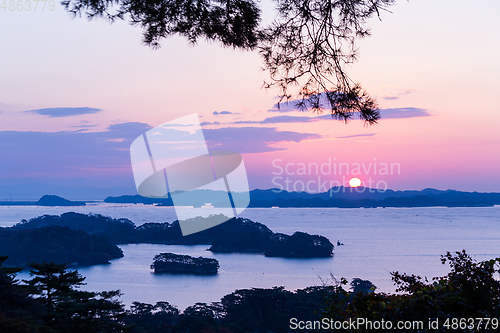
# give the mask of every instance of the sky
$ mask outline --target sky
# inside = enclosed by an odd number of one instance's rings
[[[359,60],[345,69],[351,78],[362,85],[379,102],[382,118],[376,126],[367,126],[358,119],[346,124],[332,119],[327,112],[319,114],[294,110],[293,103],[276,108],[277,90],[263,89],[262,85],[268,78],[257,53],[221,48],[218,44],[201,41],[194,46],[178,36],[163,40],[161,49],[153,50],[141,44],[141,29],[122,21],[111,24],[102,20],[73,19],[57,2],[54,10],[33,11],[0,9],[0,186],[33,182],[70,187],[85,186],[105,188],[115,186],[134,187],[129,150],[131,142],[150,128],[197,112],[209,148],[242,153],[251,188],[284,188],[314,192],[325,190],[326,185],[346,185],[350,178],[358,176],[366,186],[399,190],[431,188],[500,193],[500,115],[496,97],[499,87],[500,29],[495,21],[500,5],[497,0],[399,1],[391,10],[369,21],[373,36],[359,41]],[[267,21],[272,17],[272,4],[263,1]]]

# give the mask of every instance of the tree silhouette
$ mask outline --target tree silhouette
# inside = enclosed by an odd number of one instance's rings
[[[38,327],[39,322],[34,318],[39,314],[40,310],[39,304],[34,304],[25,288],[19,284],[15,277],[17,273],[21,271],[23,267],[6,267],[2,265],[7,260],[7,256],[0,256],[0,332],[25,332],[27,333],[38,332]]]
[[[376,16],[380,17],[380,12],[393,4],[396,0],[276,0],[277,17],[268,27],[261,24],[261,11],[258,0],[63,0],[62,3],[66,10],[76,16],[84,12],[89,19],[100,17],[112,22],[129,17],[130,23],[143,28],[143,43],[154,48],[159,48],[161,39],[177,34],[186,38],[193,44],[202,39],[219,42],[222,46],[246,50],[257,50],[263,59],[263,69],[269,72],[270,80],[264,83],[265,88],[279,87],[279,103],[293,99],[298,99],[297,107],[302,110],[311,110],[320,112],[328,108],[335,119],[347,121],[356,114],[368,124],[375,124],[380,117],[377,102],[346,74],[344,67],[356,60],[356,40],[368,36],[370,32],[366,25],[367,19]]]
[[[352,285],[353,292],[349,293],[342,288],[348,281],[334,285],[335,292],[327,297],[327,305],[324,310],[324,315],[335,320],[343,321],[364,318],[372,322],[383,320],[393,322],[423,323],[427,326],[431,319],[439,324],[439,329],[432,329],[428,326],[418,331],[423,332],[447,332],[452,330],[456,332],[492,332],[497,330],[499,326],[500,306],[500,282],[497,278],[500,271],[500,258],[477,262],[464,250],[453,253],[448,252],[441,257],[441,263],[450,265],[450,270],[447,275],[440,277],[435,277],[431,280],[412,274],[392,272],[392,278],[397,288],[397,293],[377,293],[373,291],[371,282],[354,278]],[[362,325],[355,330],[344,330],[348,332],[372,332],[371,327]],[[408,330],[396,330],[395,325],[392,332],[416,332],[418,329]],[[356,292],[356,288],[360,289],[364,285],[364,290],[370,286],[367,292]],[[470,320],[470,318],[484,318],[484,320]]]
[[[45,310],[41,317],[45,325],[49,327],[56,332],[121,332],[125,326],[121,323],[125,312],[123,305],[117,299],[120,295],[120,290],[97,292],[90,292],[77,290],[84,282],[85,278],[77,271],[68,270],[66,264],[45,263],[34,263],[28,264],[34,269],[29,272],[33,279],[22,281],[27,283],[27,289],[35,300],[41,302]]]
[[[35,269],[30,271],[30,276],[34,276],[30,281],[22,280],[28,284],[29,289],[33,295],[34,294],[43,299],[46,312],[49,313],[53,312],[58,304],[59,303],[64,301],[68,295],[78,287],[84,284],[85,278],[80,275],[77,271],[66,271],[67,265],[63,264],[45,263],[31,263],[30,266]]]
[[[358,278],[353,278],[350,285],[351,285],[352,294],[354,295],[360,292],[363,293],[367,293],[376,291],[376,287],[371,281]]]

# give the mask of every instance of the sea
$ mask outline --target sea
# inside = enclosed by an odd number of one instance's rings
[[[86,279],[82,289],[92,291],[120,290],[122,294],[120,300],[128,307],[134,302],[154,304],[158,301],[166,301],[182,310],[198,302],[209,304],[238,289],[284,287],[289,290],[303,289],[309,286],[330,285],[343,277],[349,280],[356,278],[369,280],[377,286],[377,291],[395,292],[395,287],[391,279],[391,272],[414,274],[429,278],[446,275],[450,267],[441,263],[440,257],[448,251],[452,252],[465,250],[477,260],[485,260],[500,257],[500,206],[475,208],[449,208],[443,207],[419,208],[248,208],[240,216],[264,224],[274,231],[289,234],[299,231],[326,236],[335,246],[334,257],[308,259],[268,258],[258,254],[217,254],[207,251],[208,245],[189,246],[146,244],[119,245],[125,254],[123,258],[112,260],[110,264],[76,268]],[[160,207],[148,205],[94,203],[80,207],[0,206],[0,226],[11,226],[18,222],[45,214],[58,215],[68,211],[99,214],[116,218],[127,218],[139,225],[150,222],[171,222],[177,219],[173,207]],[[162,252],[169,252],[214,258],[220,262],[219,274],[211,276],[201,276],[182,274],[154,274],[150,268],[154,256]],[[29,279],[29,271],[25,270],[18,275],[18,279]],[[337,240],[344,245],[337,246]]]

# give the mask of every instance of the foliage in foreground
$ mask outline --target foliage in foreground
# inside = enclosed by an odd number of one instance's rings
[[[20,284],[13,275],[21,270],[18,268],[2,267],[1,264],[6,260],[6,256],[0,257],[0,332],[7,332],[108,332],[121,332],[125,326],[121,323],[122,317],[125,313],[123,306],[118,299],[120,295],[119,291],[91,292],[78,290],[79,286],[83,285],[84,278],[76,271],[67,270],[67,264],[44,263],[40,264],[34,263],[29,264],[33,269],[30,274],[32,279],[22,281],[26,284]]]
[[[158,302],[154,305],[136,302],[127,311],[118,300],[119,291],[95,293],[77,290],[85,279],[76,271],[68,271],[66,266],[50,263],[32,264],[32,279],[22,284],[15,280],[15,275],[20,269],[1,266],[7,257],[0,257],[0,331],[5,332],[132,332],[136,333],[167,332],[243,333],[248,332],[294,332],[290,326],[290,318],[312,322],[325,318],[337,321],[355,320],[359,318],[390,321],[422,321],[427,324],[430,319],[438,319],[442,325],[447,318],[498,318],[500,314],[500,283],[494,276],[499,273],[500,258],[477,262],[464,251],[442,256],[442,262],[450,265],[450,272],[445,276],[428,280],[415,275],[391,273],[398,290],[397,294],[375,293],[375,286],[371,282],[357,278],[353,280],[349,292],[345,288],[347,282],[344,278],[331,286],[311,287],[293,292],[280,287],[269,289],[254,288],[238,290],[211,304],[197,303],[182,312],[167,302]],[[361,328],[357,330],[346,329],[341,332],[361,332],[370,330]],[[454,332],[471,332],[472,330],[458,327]],[[426,327],[417,331],[446,331],[441,324],[441,330],[430,330]],[[483,326],[478,331],[490,332]],[[311,329],[301,332],[317,332]]]
[[[450,271],[446,276],[434,278],[430,281],[426,278],[415,275],[402,274],[398,272],[391,272],[393,281],[397,287],[397,294],[379,293],[359,293],[353,296],[345,291],[341,286],[347,282],[342,280],[336,287],[337,292],[330,296],[325,313],[327,317],[343,320],[365,318],[373,321],[380,320],[390,321],[394,323],[401,321],[422,321],[425,325],[423,331],[444,332],[449,330],[442,324],[450,323],[454,320],[476,318],[500,318],[500,281],[494,277],[499,271],[500,258],[477,262],[464,251],[453,253],[448,252],[441,257],[441,263],[450,265]],[[481,327],[477,327],[478,321],[474,321],[474,326],[469,323],[454,328],[453,332],[465,332],[480,331],[485,332],[494,331],[491,325],[487,329],[484,322]],[[440,330],[428,330],[429,320],[438,320]],[[356,332],[371,331],[368,329],[361,329]]]

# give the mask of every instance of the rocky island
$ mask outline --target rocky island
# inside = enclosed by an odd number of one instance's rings
[[[154,270],[154,273],[182,273],[208,275],[217,274],[219,263],[216,259],[199,257],[194,257],[187,255],[182,255],[171,253],[160,253],[154,257],[153,264],[149,267]]]

